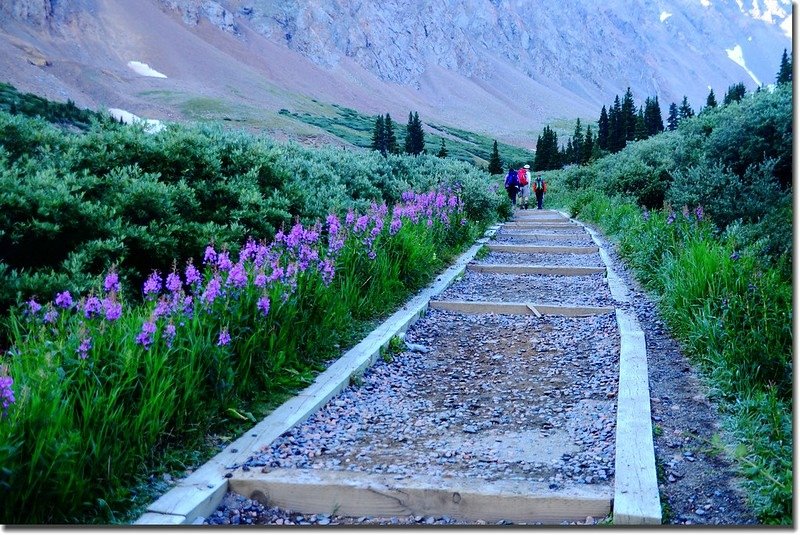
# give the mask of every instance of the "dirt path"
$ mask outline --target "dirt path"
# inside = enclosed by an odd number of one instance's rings
[[[543,491],[613,496],[616,404],[620,339],[614,312],[574,317],[547,315],[468,314],[431,310],[405,334],[406,349],[390,359],[381,360],[314,414],[253,454],[239,470],[254,472],[305,470],[387,477],[394,482],[469,480],[478,484],[511,483]],[[663,469],[660,488],[669,513],[668,523],[752,523],[724,460],[701,451],[697,436],[712,433],[716,418],[689,366],[663,331],[646,296],[634,291],[634,308],[646,333],[649,356],[652,411],[658,430],[655,440],[657,462]],[[539,304],[614,307],[614,302],[602,274],[576,276],[494,274],[467,270],[464,277],[436,298],[442,300],[517,302]],[[335,512],[303,515],[271,507],[229,492],[219,509],[204,521],[210,524],[464,524],[511,523],[508,519],[467,521],[442,515],[413,515],[388,517],[338,516]],[[505,227],[497,234],[494,243],[585,246],[594,244],[583,228],[533,230]],[[604,266],[598,254],[504,253],[492,252],[474,263],[562,266]],[[637,288],[618,260],[611,256],[629,288]],[[604,518],[582,518],[580,523],[596,523]],[[533,212],[527,219],[550,216]]]

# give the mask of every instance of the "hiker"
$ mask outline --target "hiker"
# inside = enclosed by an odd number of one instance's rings
[[[546,191],[547,186],[541,174],[539,174],[533,184],[533,189],[535,193],[537,201],[537,209],[541,210],[543,203],[543,196]]]
[[[528,175],[528,171],[531,166],[526,164],[523,168],[519,169],[518,174],[518,180],[520,189],[519,198],[520,205],[522,209],[527,209],[530,195],[530,187]]]
[[[505,180],[505,188],[508,194],[511,201],[512,206],[516,207],[517,202],[516,199],[517,193],[519,188],[518,175],[517,171],[510,167]]]

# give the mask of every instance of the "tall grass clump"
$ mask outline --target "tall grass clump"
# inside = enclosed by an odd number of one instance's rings
[[[373,204],[365,213],[350,210],[341,216],[332,214],[312,225],[294,224],[266,243],[248,239],[237,254],[209,244],[199,260],[173,265],[168,272],[150,271],[139,296],[127,295],[115,270],[89,292],[79,296],[64,289],[45,303],[32,299],[10,313],[11,346],[0,361],[0,391],[4,405],[0,425],[0,520],[5,523],[109,522],[129,504],[131,483],[157,462],[165,447],[204,437],[228,413],[284,389],[287,375],[317,368],[338,349],[358,323],[385,314],[422,285],[480,232],[482,226],[468,221],[460,192],[440,190],[424,194],[406,192],[395,206]]]

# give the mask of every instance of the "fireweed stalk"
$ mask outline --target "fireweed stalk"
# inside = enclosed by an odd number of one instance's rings
[[[158,444],[201,438],[232,408],[252,400],[255,392],[264,397],[295,384],[298,371],[316,369],[344,343],[352,343],[356,322],[385,313],[426,282],[458,250],[476,237],[476,226],[467,223],[458,192],[434,192],[423,194],[405,193],[397,206],[375,205],[365,214],[332,215],[310,227],[297,223],[278,232],[271,243],[248,240],[235,258],[229,251],[208,245],[199,264],[191,260],[167,273],[152,272],[142,287],[143,304],[133,306],[121,293],[118,274],[111,272],[92,294],[77,299],[67,291],[59,292],[52,303],[29,302],[10,318],[12,347],[0,361],[3,410],[0,428],[0,463],[11,472],[3,482],[12,490],[0,503],[0,513],[5,521],[67,521],[79,512],[90,516],[98,499],[121,507],[127,498],[125,492],[144,463],[156,463]],[[30,466],[47,466],[49,470],[30,470]],[[37,499],[47,491],[48,500]]]

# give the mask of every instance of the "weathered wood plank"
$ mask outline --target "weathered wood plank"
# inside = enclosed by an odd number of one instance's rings
[[[179,525],[185,523],[185,517],[180,515],[173,515],[157,513],[145,513],[134,522],[134,525]]]
[[[618,308],[616,314],[620,332],[620,363],[617,407],[614,506],[613,519],[615,524],[661,524],[661,507],[656,472],[651,419],[647,356],[644,334],[635,316]]]
[[[518,302],[459,301],[431,300],[430,307],[434,309],[471,314],[486,314],[533,315],[528,303]],[[531,304],[543,315],[583,316],[613,313],[615,308],[607,307],[573,306],[564,306],[544,304]]]
[[[517,245],[505,244],[489,243],[485,245],[492,251],[501,252],[543,254],[589,254],[598,253],[598,246],[556,246],[534,245]]]
[[[591,236],[587,233],[578,234],[570,233],[541,233],[519,232],[506,231],[496,236],[506,238],[516,241],[523,241],[527,240],[532,241],[548,241],[571,240],[590,240]]]
[[[230,480],[231,490],[253,499],[266,500],[267,504],[307,514],[336,514],[344,516],[365,516],[384,517],[413,515],[432,516],[446,516],[467,521],[483,520],[489,522],[508,520],[517,523],[559,523],[565,521],[583,521],[588,516],[602,518],[610,513],[611,488],[586,485],[552,491],[543,483],[505,481],[487,482],[471,479],[419,477],[396,480],[391,476],[356,472],[290,469],[277,469],[267,473],[247,472]]]
[[[601,273],[605,273],[606,268],[602,266],[549,266],[522,264],[482,264],[472,263],[467,266],[468,270],[477,272],[507,274],[534,274],[547,275],[578,276],[589,275]]]

